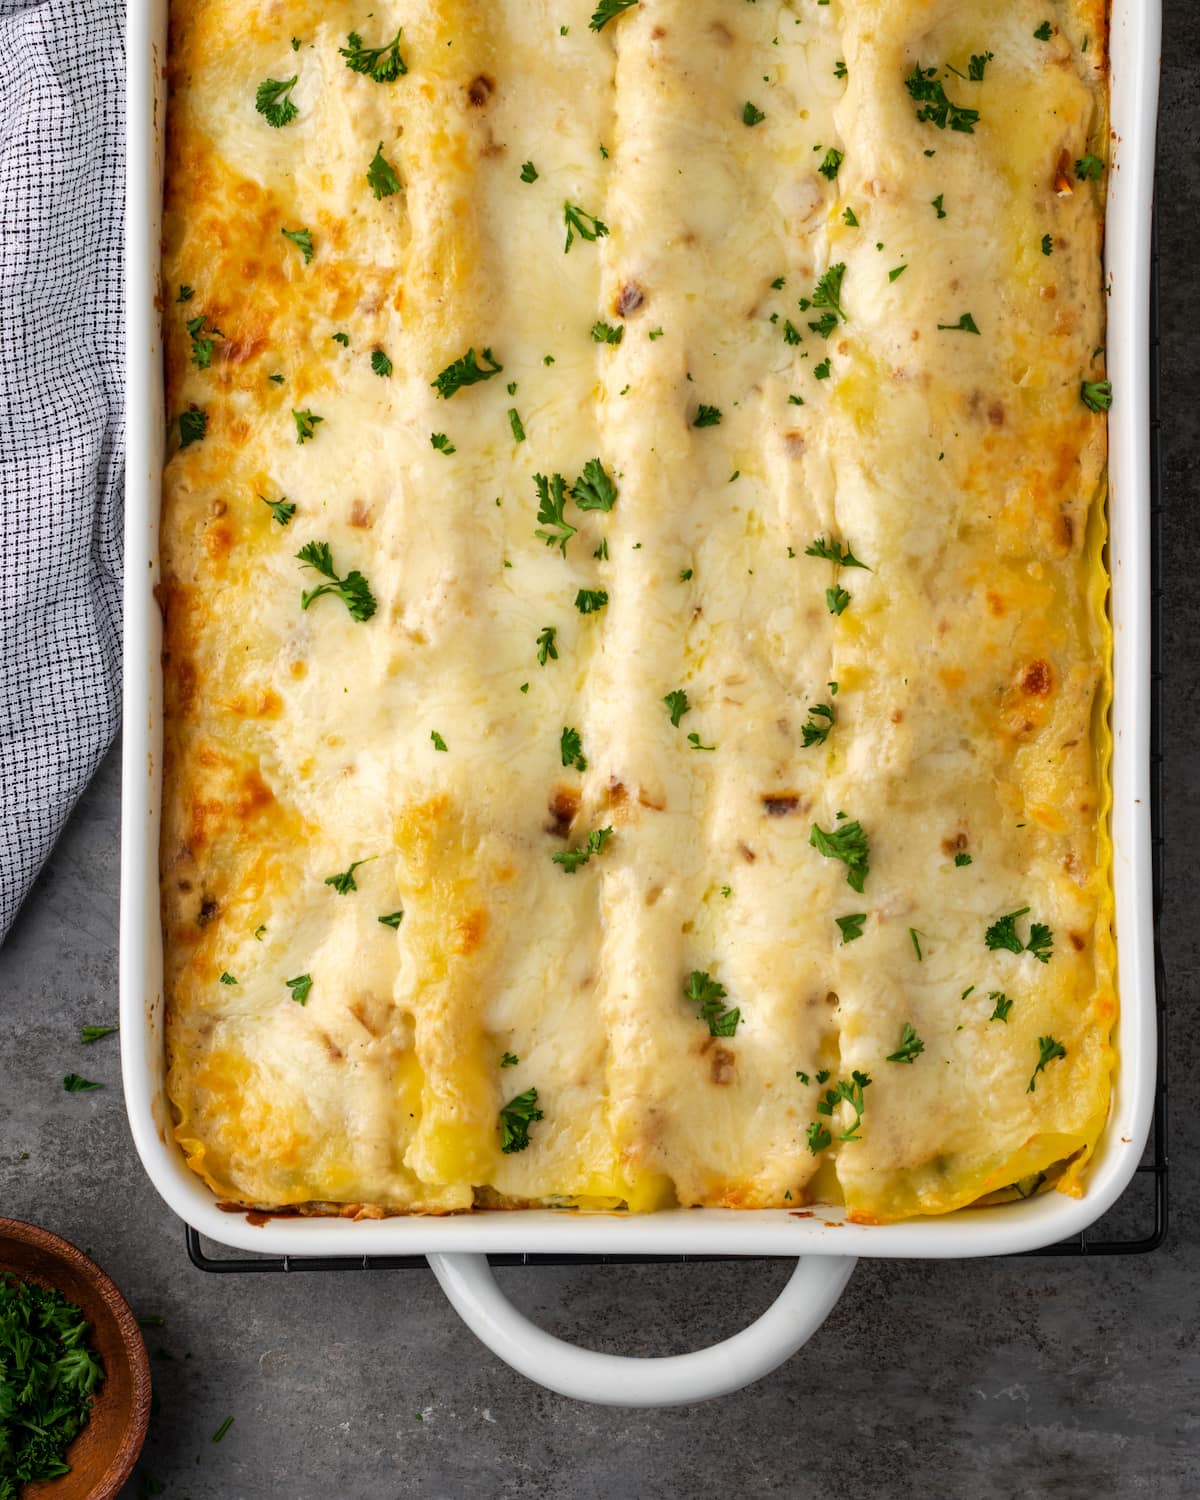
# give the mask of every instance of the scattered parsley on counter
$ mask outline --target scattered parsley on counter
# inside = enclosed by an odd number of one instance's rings
[[[746,101],[742,113],[742,121],[745,126],[752,127],[762,122],[765,118],[765,112],[760,111],[752,102]]]
[[[89,1327],[80,1309],[56,1290],[43,1288],[6,1273],[0,1274],[0,1496],[14,1500],[27,1482],[50,1481],[72,1472],[65,1451],[88,1422],[94,1393],[105,1378],[104,1367],[87,1343]]]
[[[403,28],[399,28],[394,39],[378,47],[366,47],[357,32],[351,32],[347,38],[347,46],[339,49],[339,55],[345,59],[346,66],[355,72],[367,76],[377,83],[389,83],[407,73],[407,67],[398,47]]]
[[[993,1012],[989,1018],[990,1021],[999,1021],[1007,1024],[1013,1003],[1003,992],[993,991],[987,997],[996,1003]]]
[[[1039,1057],[1027,1087],[1027,1092],[1035,1092],[1037,1076],[1043,1071],[1049,1062],[1056,1059],[1066,1059],[1066,1048],[1050,1036],[1038,1037]]]
[[[674,727],[679,727],[682,717],[692,710],[689,702],[687,692],[681,688],[667,694],[662,700],[668,709],[671,722]]]
[[[284,981],[286,986],[291,992],[291,999],[302,1005],[306,1005],[313,982],[311,974],[305,974]]]
[[[86,1044],[91,1044],[109,1035],[116,1034],[119,1030],[119,1026],[106,1026],[84,1025],[81,1029],[81,1043]]]
[[[293,75],[289,80],[266,79],[257,86],[255,98],[255,108],[272,127],[279,128],[289,124],[300,112],[290,98],[291,91],[298,80],[298,75]]]
[[[272,501],[259,494],[259,499],[270,508],[273,519],[280,525],[286,527],[295,514],[297,505],[288,501],[285,496],[276,501]]]
[[[835,921],[841,932],[843,945],[858,939],[863,935],[863,927],[867,914],[863,913],[856,913],[835,918]]]
[[[301,249],[305,265],[313,259],[314,250],[311,232],[306,228],[295,230],[284,228],[280,232]]]
[[[639,0],[601,0],[589,21],[589,28],[598,33],[610,21],[628,9],[637,4]]]
[[[1106,412],[1111,408],[1113,400],[1113,390],[1110,382],[1105,380],[1096,382],[1082,382],[1080,389],[1081,399],[1088,408],[1097,413]]]
[[[325,419],[313,413],[309,410],[297,410],[293,409],[292,413],[297,433],[297,444],[301,445],[315,437],[315,427]]]
[[[909,78],[905,80],[907,89],[912,99],[923,106],[916,112],[918,121],[931,123],[942,130],[948,127],[953,131],[972,134],[980,116],[977,110],[960,107],[949,99],[941,82],[936,79],[937,68],[922,69],[918,62]]]
[[[529,1125],[544,1118],[543,1111],[537,1108],[538,1093],[536,1088],[531,1088],[505,1104],[500,1111],[501,1149],[503,1153],[508,1154],[524,1151],[530,1144]]]
[[[600,855],[614,831],[611,826],[589,832],[586,843],[573,850],[561,851],[552,855],[552,861],[562,867],[566,873],[573,874],[582,866],[588,863],[593,855]]]
[[[866,876],[869,872],[869,841],[865,832],[857,821],[843,823],[827,833],[816,824],[812,826],[809,842],[822,856],[841,860],[847,867],[847,883],[858,893],[863,893]]]
[[[587,770],[587,761],[582,751],[582,736],[576,728],[563,727],[560,738],[560,748],[561,762],[564,767],[573,767],[582,773]]]
[[[395,194],[401,190],[401,181],[395,170],[382,155],[382,141],[380,141],[376,152],[369,165],[365,175],[376,201]]]
[[[484,348],[478,361],[473,346],[461,357],[442,370],[431,384],[442,399],[450,399],[461,389],[489,379],[502,371],[504,367],[496,362],[490,348]]]
[[[581,615],[597,613],[607,605],[609,598],[607,590],[579,589],[574,601],[575,606]]]
[[[924,1050],[924,1043],[918,1036],[910,1022],[904,1023],[899,1049],[887,1057],[887,1062],[912,1064]]]
[[[391,360],[381,348],[376,348],[371,352],[370,361],[372,370],[377,376],[384,377],[390,376],[393,371],[393,365]]]
[[[354,873],[359,867],[375,857],[368,857],[352,863],[346,871],[325,878],[323,883],[333,888],[338,895],[345,895],[358,890]]]
[[[310,567],[330,581],[302,593],[302,609],[307,610],[314,601],[325,594],[334,594],[342,599],[353,619],[360,622],[368,621],[376,612],[377,604],[363,575],[355,569],[341,579],[334,568],[329,543],[316,541],[305,544],[296,555],[303,566]]]
[[[105,1087],[101,1082],[89,1080],[73,1072],[66,1075],[63,1079],[63,1089],[68,1092],[80,1092],[97,1090]]]
[[[721,410],[711,405],[700,404],[692,424],[696,428],[705,428],[720,425],[722,418]]]
[[[385,915],[380,915],[377,919],[379,923],[395,930],[399,928],[403,920],[404,915],[404,911],[401,909]]]
[[[545,626],[539,633],[536,640],[538,664],[544,667],[548,659],[557,660],[559,655],[555,641],[557,628],[553,626]]]
[[[723,1004],[728,995],[725,987],[711,978],[707,971],[692,971],[684,983],[683,992],[685,999],[698,1007],[698,1018],[706,1021],[711,1037],[731,1037],[735,1034],[740,1018],[740,1008],[728,1008]]]
[[[178,422],[180,437],[180,448],[182,449],[202,440],[206,436],[207,424],[207,414],[203,409],[192,408],[179,415]]]
[[[593,243],[609,234],[608,226],[597,217],[569,202],[564,202],[563,214],[567,231],[564,252],[568,253],[576,236]]]

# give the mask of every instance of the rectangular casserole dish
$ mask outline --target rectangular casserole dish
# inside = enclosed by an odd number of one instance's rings
[[[1117,395],[1110,421],[1110,563],[1115,634],[1112,815],[1121,1008],[1116,1037],[1119,1062],[1110,1121],[1079,1201],[1056,1193],[1000,1208],[961,1211],[944,1219],[875,1226],[849,1224],[832,1208],[801,1217],[786,1211],[675,1211],[643,1216],[583,1216],[550,1211],[362,1222],[274,1218],[262,1226],[222,1211],[173,1145],[163,1084],[161,961],[157,867],[160,753],[159,615],[154,599],[163,421],[158,297],[166,4],[129,8],[127,295],[129,462],[127,468],[126,722],[121,984],[125,1089],[135,1141],[154,1183],[175,1212],[206,1235],[238,1248],[302,1256],[507,1251],[650,1254],[961,1256],[1029,1250],[1078,1232],[1116,1200],[1135,1168],[1148,1131],[1154,1084],[1154,1000],[1149,817],[1148,318],[1151,192],[1158,35],[1157,6],[1115,0],[1112,15],[1112,166],[1108,217],[1109,369]]]

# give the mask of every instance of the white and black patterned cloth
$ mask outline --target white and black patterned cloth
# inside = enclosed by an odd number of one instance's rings
[[[117,728],[119,718],[121,525],[124,461],[122,292],[124,53],[122,0],[0,0],[0,940]]]

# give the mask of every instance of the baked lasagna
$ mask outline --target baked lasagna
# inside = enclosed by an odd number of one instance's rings
[[[612,1211],[840,1204],[857,1222],[887,1221],[1056,1188],[1077,1194],[1108,1109],[1115,1005],[1108,813],[1103,226],[1107,145],[1105,0],[207,0],[175,0],[171,14],[162,301],[169,420],[162,521],[165,713],[161,860],[169,1094],[185,1159],[222,1201],[249,1208],[368,1216],[541,1206]]]

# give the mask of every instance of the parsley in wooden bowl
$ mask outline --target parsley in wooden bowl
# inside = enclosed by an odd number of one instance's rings
[[[113,1500],[133,1470],[147,1432],[151,1392],[149,1364],[137,1321],[112,1281],[76,1247],[43,1229],[0,1217],[0,1500]]]

